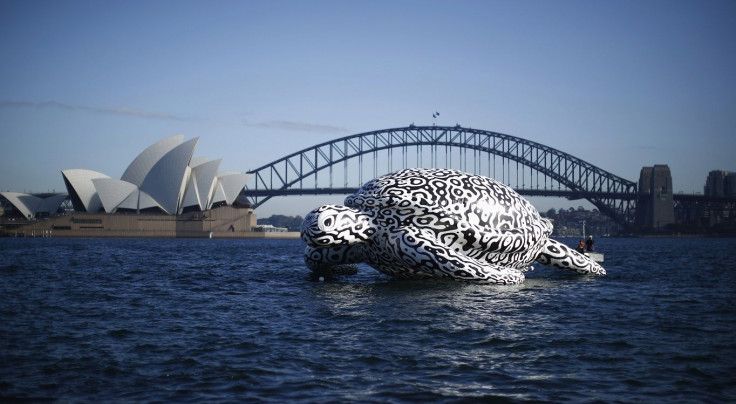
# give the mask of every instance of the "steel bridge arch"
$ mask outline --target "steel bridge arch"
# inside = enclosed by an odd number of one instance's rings
[[[497,156],[516,163],[535,171],[544,176],[545,189],[532,189],[516,189],[522,194],[532,196],[560,196],[572,199],[587,199],[603,213],[622,225],[632,224],[634,217],[634,209],[637,196],[637,183],[622,178],[562,151],[542,144],[506,134],[459,126],[411,126],[379,130],[352,135],[319,144],[291,154],[249,172],[255,176],[251,186],[245,186],[245,194],[257,208],[274,196],[316,194],[348,194],[354,192],[358,187],[347,187],[336,188],[332,186],[332,167],[341,163],[345,164],[346,173],[348,160],[357,158],[361,165],[363,155],[400,148],[404,151],[403,160],[406,167],[406,151],[408,147],[432,147],[432,165],[437,166],[437,147],[444,146],[448,150],[456,148]],[[330,187],[322,188],[317,187],[318,173],[326,169],[330,169]],[[315,180],[315,188],[303,188],[304,180],[312,176]],[[552,188],[556,181],[558,189],[547,189],[547,178]],[[386,172],[392,171],[392,157]],[[374,161],[374,177],[378,175]]]

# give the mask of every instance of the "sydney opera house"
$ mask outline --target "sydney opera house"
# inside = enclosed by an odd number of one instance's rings
[[[35,223],[14,226],[23,229],[23,235],[39,235],[97,237],[209,237],[214,236],[243,237],[257,229],[255,214],[242,193],[251,175],[237,172],[220,172],[221,159],[211,160],[193,156],[199,137],[185,141],[182,134],[162,140],[148,147],[133,160],[119,179],[89,169],[65,169],[61,172],[68,194],[40,194],[32,195],[13,192],[0,192],[5,214],[6,233],[13,233],[6,227],[11,217],[15,222],[30,221]]]
[[[74,169],[62,170],[62,175],[72,203],[76,212],[98,212],[103,211],[107,213],[126,212],[159,212],[173,215],[180,214],[187,210],[207,211],[214,205],[221,204],[231,205],[249,180],[249,175],[235,172],[218,172],[222,159],[208,161],[204,158],[193,158],[194,151],[199,139],[197,138],[184,142],[184,135],[177,135],[163,140],[145,149],[127,168],[120,179],[115,179],[101,173],[84,169]]]

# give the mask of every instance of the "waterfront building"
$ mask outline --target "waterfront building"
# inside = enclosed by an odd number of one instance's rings
[[[192,157],[199,138],[183,142],[183,135],[176,135],[160,141],[144,150],[130,164],[120,179],[114,179],[102,173],[85,169],[70,169],[62,170],[62,175],[75,211],[92,213],[101,212],[109,213],[124,212],[130,213],[153,212],[175,215],[190,211],[205,211],[220,205],[232,205],[252,175],[234,172],[218,172],[222,159],[210,160]]]
[[[253,230],[257,223],[252,206],[244,196],[244,188],[252,174],[219,171],[222,159],[211,160],[193,156],[199,137],[184,142],[184,135],[177,135],[162,140],[148,147],[133,160],[119,180],[93,170],[78,168],[61,170],[62,175],[68,194],[40,194],[34,195],[9,192],[1,192],[5,216],[0,224],[0,233],[13,236],[102,237],[257,237]],[[267,233],[260,231],[261,237]]]

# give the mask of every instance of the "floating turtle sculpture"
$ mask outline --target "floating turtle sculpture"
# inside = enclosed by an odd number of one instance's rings
[[[523,282],[525,272],[534,261],[554,267],[572,270],[582,274],[606,275],[605,269],[588,257],[550,238],[552,226],[530,203],[511,188],[493,179],[449,169],[405,169],[374,179],[345,199],[345,206],[324,205],[307,214],[301,227],[301,237],[307,244],[304,261],[314,273],[326,275],[345,272],[346,265],[364,262],[381,272],[397,278],[421,278],[438,277],[492,284],[517,284]]]

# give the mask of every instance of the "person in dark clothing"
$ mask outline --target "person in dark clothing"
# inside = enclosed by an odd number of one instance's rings
[[[577,252],[583,253],[586,245],[586,243],[585,241],[581,239],[576,249]]]
[[[591,252],[594,251],[594,242],[592,234],[587,240],[585,243],[586,249],[586,250]]]

